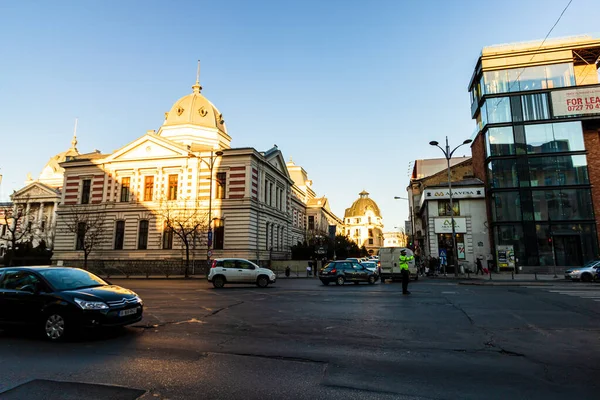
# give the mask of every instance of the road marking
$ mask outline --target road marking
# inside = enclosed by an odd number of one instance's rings
[[[525,286],[528,288],[534,288],[544,290],[550,293],[556,293],[554,294],[564,295],[572,297],[580,297],[578,298],[593,300],[600,303],[600,287],[595,287],[583,288],[579,287],[556,289],[547,290],[539,287],[531,286]]]

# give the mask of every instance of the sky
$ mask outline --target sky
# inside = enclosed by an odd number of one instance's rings
[[[37,178],[50,157],[69,148],[76,117],[79,152],[113,152],[162,124],[165,112],[181,97],[190,93],[196,77],[197,60],[201,60],[202,92],[223,114],[234,147],[252,147],[264,152],[276,144],[283,154],[307,171],[317,194],[328,198],[332,209],[340,218],[365,189],[381,208],[386,231],[398,230],[408,218],[408,203],[393,196],[406,196],[411,164],[415,159],[444,157],[440,150],[427,144],[432,140],[443,142],[448,135],[452,147],[471,137],[474,130],[467,87],[482,47],[490,45],[544,39],[570,0],[506,0],[493,2],[465,0],[422,0],[184,1],[0,1],[0,174],[4,175],[0,187],[0,200],[6,201],[14,190],[22,188],[28,172]],[[573,0],[550,38],[597,32],[598,0]],[[465,145],[455,155],[470,156],[470,149]]]

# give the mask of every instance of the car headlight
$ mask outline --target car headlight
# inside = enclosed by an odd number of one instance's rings
[[[143,300],[136,294],[135,296],[135,300],[141,304],[143,304]]]
[[[97,310],[108,309],[109,307],[106,303],[102,302],[87,301],[78,298],[74,298],[74,300],[82,309],[87,310]]]
[[[579,273],[581,271],[579,270],[574,270],[570,272],[571,274],[575,273]]]

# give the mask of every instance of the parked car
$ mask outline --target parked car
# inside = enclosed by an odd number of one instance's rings
[[[358,285],[361,282],[366,282],[373,285],[378,279],[378,275],[356,262],[352,262],[348,260],[342,260],[340,261],[333,261],[326,265],[319,273],[319,278],[324,285],[328,285],[334,281],[337,285],[342,285],[346,282],[353,282]]]
[[[221,288],[226,284],[255,284],[259,287],[263,288],[276,282],[276,276],[274,272],[269,269],[260,267],[248,260],[235,258],[223,258],[213,260],[209,274],[207,278],[209,282],[212,282],[215,288]]]
[[[594,280],[596,276],[600,273],[600,260],[595,260],[588,263],[581,267],[570,268],[565,271],[565,279],[572,280],[580,280],[584,282],[590,282]]]
[[[378,264],[375,260],[371,260],[369,261],[364,261],[360,263],[363,266],[372,272],[373,272],[378,275],[379,275],[379,271]]]
[[[34,329],[39,329],[50,341],[57,341],[81,327],[105,327],[124,326],[140,321],[143,314],[143,302],[137,294],[130,290],[108,283],[90,272],[76,268],[60,267],[8,267],[0,270],[0,325],[6,327],[18,325],[30,326]]]

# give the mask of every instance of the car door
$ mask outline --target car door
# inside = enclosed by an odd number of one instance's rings
[[[256,281],[257,275],[257,270],[255,266],[249,262],[245,260],[237,260],[238,273],[240,274],[240,281],[246,283],[252,283]]]
[[[358,263],[353,263],[353,267],[355,271],[355,280],[364,281],[368,280],[368,270],[362,265]]]
[[[238,270],[238,267],[235,259],[226,259],[222,261],[222,271],[226,278],[227,282],[233,283],[238,282],[241,278],[241,274]]]
[[[343,265],[343,269],[344,277],[346,281],[353,281],[354,279],[354,269],[351,262],[344,262]]]
[[[40,291],[46,287],[38,276],[32,272],[21,270],[15,270],[13,271],[7,271],[0,285],[3,292],[3,306],[7,322],[20,324],[33,322],[37,320],[41,309],[43,300],[40,295]]]

